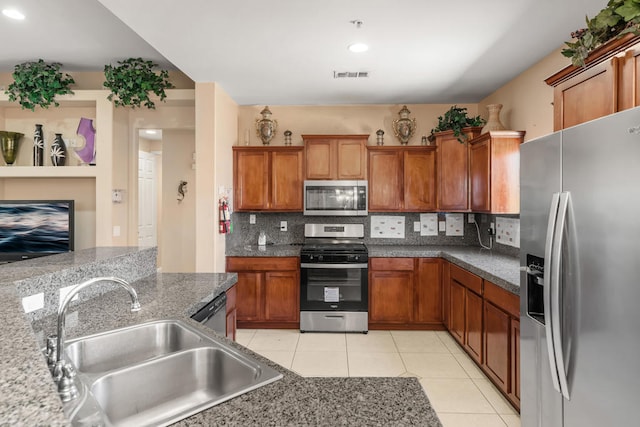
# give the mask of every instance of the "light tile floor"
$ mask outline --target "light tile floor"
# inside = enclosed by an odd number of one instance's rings
[[[519,415],[446,331],[371,331],[367,334],[317,333],[301,333],[295,330],[238,329],[237,342],[279,364],[303,376],[314,377],[410,376],[418,378],[438,415],[444,427],[520,427]]]

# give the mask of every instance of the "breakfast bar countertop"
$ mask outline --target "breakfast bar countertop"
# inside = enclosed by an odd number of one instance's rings
[[[326,426],[340,424],[354,426],[413,425],[442,427],[417,378],[303,378],[238,344],[218,336],[211,330],[189,318],[208,301],[233,286],[238,279],[235,273],[155,273],[131,281],[139,296],[142,308],[139,312],[130,313],[127,292],[117,288],[70,306],[67,318],[67,336],[71,338],[153,320],[173,318],[185,322],[207,334],[215,336],[260,362],[269,365],[283,374],[282,379],[218,405],[178,422],[179,426],[210,425],[235,425],[260,426],[293,425]],[[17,285],[6,283],[1,286],[3,318],[13,320],[7,324],[0,340],[0,351],[3,355],[3,366],[14,365],[1,372],[0,425],[68,425],[43,356],[40,351],[46,336],[55,330],[56,317],[54,313],[30,319],[24,314]],[[24,289],[32,289],[24,284]]]

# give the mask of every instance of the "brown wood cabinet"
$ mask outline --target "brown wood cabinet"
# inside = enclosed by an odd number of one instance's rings
[[[456,212],[465,212],[469,210],[469,160],[468,143],[461,144],[453,134],[453,130],[435,133],[435,142],[437,149],[437,181],[438,185],[437,190],[437,207],[439,211]],[[472,139],[480,134],[481,127],[464,128],[464,130],[469,139]]]
[[[484,280],[460,267],[445,261],[449,270],[449,283],[445,282],[444,301],[449,301],[449,306],[445,305],[445,319],[445,325],[450,333],[461,345],[488,377],[518,410],[520,406],[520,348],[519,297],[489,281]],[[446,264],[443,271],[447,270]]]
[[[428,258],[371,258],[369,274],[369,329],[442,329],[441,260]]]
[[[299,273],[299,257],[226,257],[226,271],[238,273],[236,311],[237,309],[237,327],[286,328],[299,328],[299,290],[300,286]]]
[[[482,347],[483,343],[482,330],[483,305],[482,294],[483,284],[481,278],[455,265],[450,265],[450,300],[451,332],[455,339],[466,349],[469,354],[478,364],[482,364]]]
[[[237,309],[236,305],[237,297],[237,285],[234,285],[226,291],[227,300],[226,305],[226,337],[234,341],[236,340],[237,320]]]
[[[470,159],[470,177],[471,211],[476,212],[498,213],[503,214],[519,214],[520,202],[519,174],[520,170],[520,145],[523,141],[525,132],[521,131],[492,131],[481,135],[469,141]]]
[[[302,135],[305,147],[306,180],[351,180],[366,179],[366,147],[369,135]]]
[[[303,211],[303,147],[233,147],[234,203],[235,211]]]
[[[407,147],[403,146],[376,147],[370,146],[368,150],[368,161],[369,211],[376,212],[402,211],[407,212],[416,212],[435,211],[437,207],[436,162],[436,147],[422,146]]]
[[[592,52],[585,62],[585,67],[568,66],[546,79],[546,83],[554,87],[554,130],[559,130],[620,111],[640,105],[640,74],[638,73],[640,64],[640,37],[629,34],[619,39],[610,41]]]
[[[484,309],[484,359],[483,370],[514,406],[519,407],[520,403],[520,385],[519,380],[520,376],[519,361],[519,297],[501,288],[492,282],[484,280],[484,296],[485,300]]]

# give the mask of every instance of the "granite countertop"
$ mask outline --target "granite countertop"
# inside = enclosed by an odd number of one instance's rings
[[[408,245],[376,245],[368,244],[369,257],[441,257],[515,294],[520,294],[520,280],[519,261],[517,257],[509,256],[476,247],[466,246],[456,246],[432,245],[428,246]],[[247,245],[238,247],[227,248],[226,256],[251,257],[257,256],[270,257],[299,256],[301,245],[271,245],[261,248],[255,245]]]
[[[179,426],[232,425],[254,426],[307,425],[320,426],[347,425],[354,426],[413,425],[442,427],[416,378],[304,378],[252,352],[239,344],[226,340],[230,345],[283,373],[283,379],[223,403],[179,422]],[[20,301],[20,295],[15,285],[2,285],[0,289],[0,308],[5,325],[0,344],[3,371],[0,375],[0,425],[69,425],[40,350],[46,336],[55,330],[56,317],[53,313],[33,320],[25,316]],[[152,320],[171,318],[182,320],[210,335],[217,336],[213,331],[191,320],[190,316],[210,300],[237,282],[236,273],[154,274],[130,281],[139,294],[142,310],[133,313],[129,311],[129,298],[125,291],[116,289],[71,305],[67,315],[67,337],[71,338]]]

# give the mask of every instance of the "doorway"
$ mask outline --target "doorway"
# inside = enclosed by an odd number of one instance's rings
[[[159,203],[161,186],[162,130],[156,129],[139,130],[138,171],[138,246],[157,246],[161,211]]]

